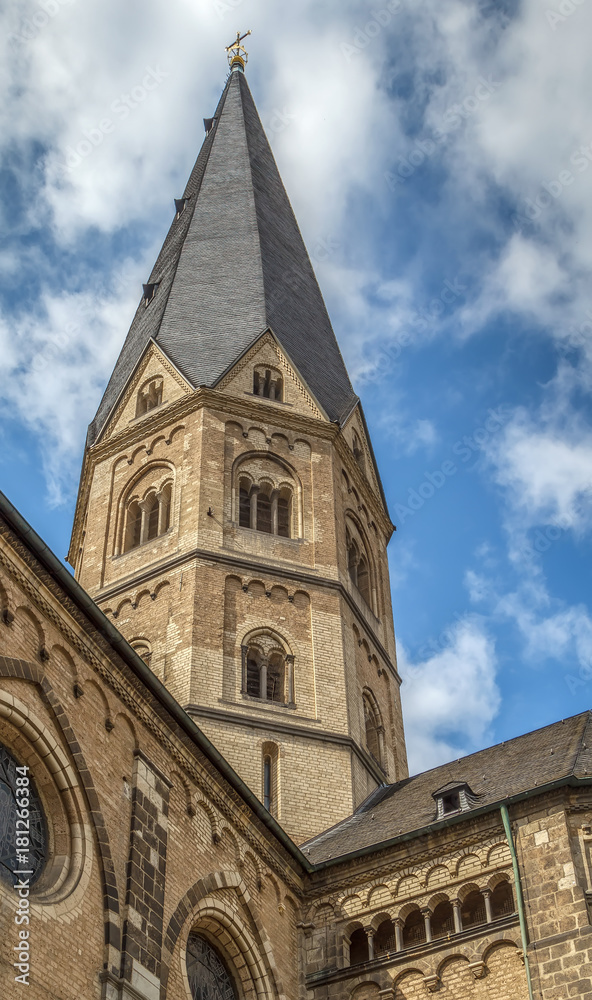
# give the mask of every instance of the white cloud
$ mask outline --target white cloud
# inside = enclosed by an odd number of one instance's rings
[[[491,440],[488,447],[488,457],[494,468],[494,479],[505,491],[505,499],[509,510],[508,523],[510,531],[521,533],[537,525],[553,525],[562,531],[570,529],[580,532],[592,527],[592,431],[579,420],[576,411],[567,408],[560,416],[552,407],[545,419],[544,411],[537,422],[523,409],[518,409],[501,434]]]
[[[68,497],[77,478],[77,469],[86,425],[96,408],[121,344],[121,334],[137,302],[136,285],[134,281],[104,299],[89,293],[45,295],[37,313],[15,319],[0,315],[0,351],[3,373],[3,397],[0,409],[4,416],[17,419],[37,436],[47,481],[49,503],[58,505]],[[129,265],[134,276],[137,265]]]
[[[403,649],[399,648],[399,667],[404,678],[403,699],[405,723],[411,773],[428,769],[482,747],[490,727],[498,712],[501,700],[496,681],[497,664],[494,645],[479,622],[467,619],[457,622],[447,633],[441,648],[422,662],[410,663]]]

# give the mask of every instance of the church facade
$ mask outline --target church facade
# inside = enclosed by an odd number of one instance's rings
[[[0,494],[0,964],[4,997],[164,1000],[412,1000],[434,993],[463,1000],[525,1000],[592,996],[592,866],[591,721],[587,713],[413,777],[408,777],[386,551],[393,529],[360,402],[352,388],[300,233],[248,88],[240,39],[231,52],[231,72],[196,162],[88,435],[69,557],[73,577]]]

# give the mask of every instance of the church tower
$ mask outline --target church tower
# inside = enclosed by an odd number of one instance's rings
[[[245,55],[239,40],[231,50],[231,71],[183,196],[175,201],[175,215],[89,432],[69,556],[77,579],[296,842],[301,842],[349,815],[376,787],[407,776],[386,549],[392,529],[360,403],[353,390],[305,247],[244,75]]]

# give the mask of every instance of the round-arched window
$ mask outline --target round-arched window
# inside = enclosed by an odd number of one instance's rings
[[[207,939],[196,933],[189,934],[187,949],[187,971],[189,983],[193,1000],[237,1000],[237,995],[231,978],[220,956]]]
[[[34,883],[40,875],[45,863],[47,851],[47,830],[41,804],[28,768],[22,767],[6,748],[0,744],[0,878],[11,885],[25,876],[15,875],[14,871],[29,872],[30,884]]]

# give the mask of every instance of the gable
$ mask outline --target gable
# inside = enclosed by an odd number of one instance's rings
[[[155,402],[155,389],[160,399],[158,406],[163,407],[193,391],[191,387],[172,364],[159,347],[152,340],[148,345],[127,386],[106,425],[102,434],[103,439],[108,439],[129,428],[131,424],[142,419],[147,413],[156,412],[156,406],[142,413],[142,397],[152,396],[151,403]]]
[[[287,355],[270,331],[266,331],[241,357],[225,374],[215,388],[226,394],[259,401],[263,397],[254,393],[255,374],[264,376],[268,371],[273,379],[280,379],[282,388],[281,400],[263,399],[267,403],[273,403],[280,410],[287,409],[291,412],[326,420],[328,419],[321,407]]]

